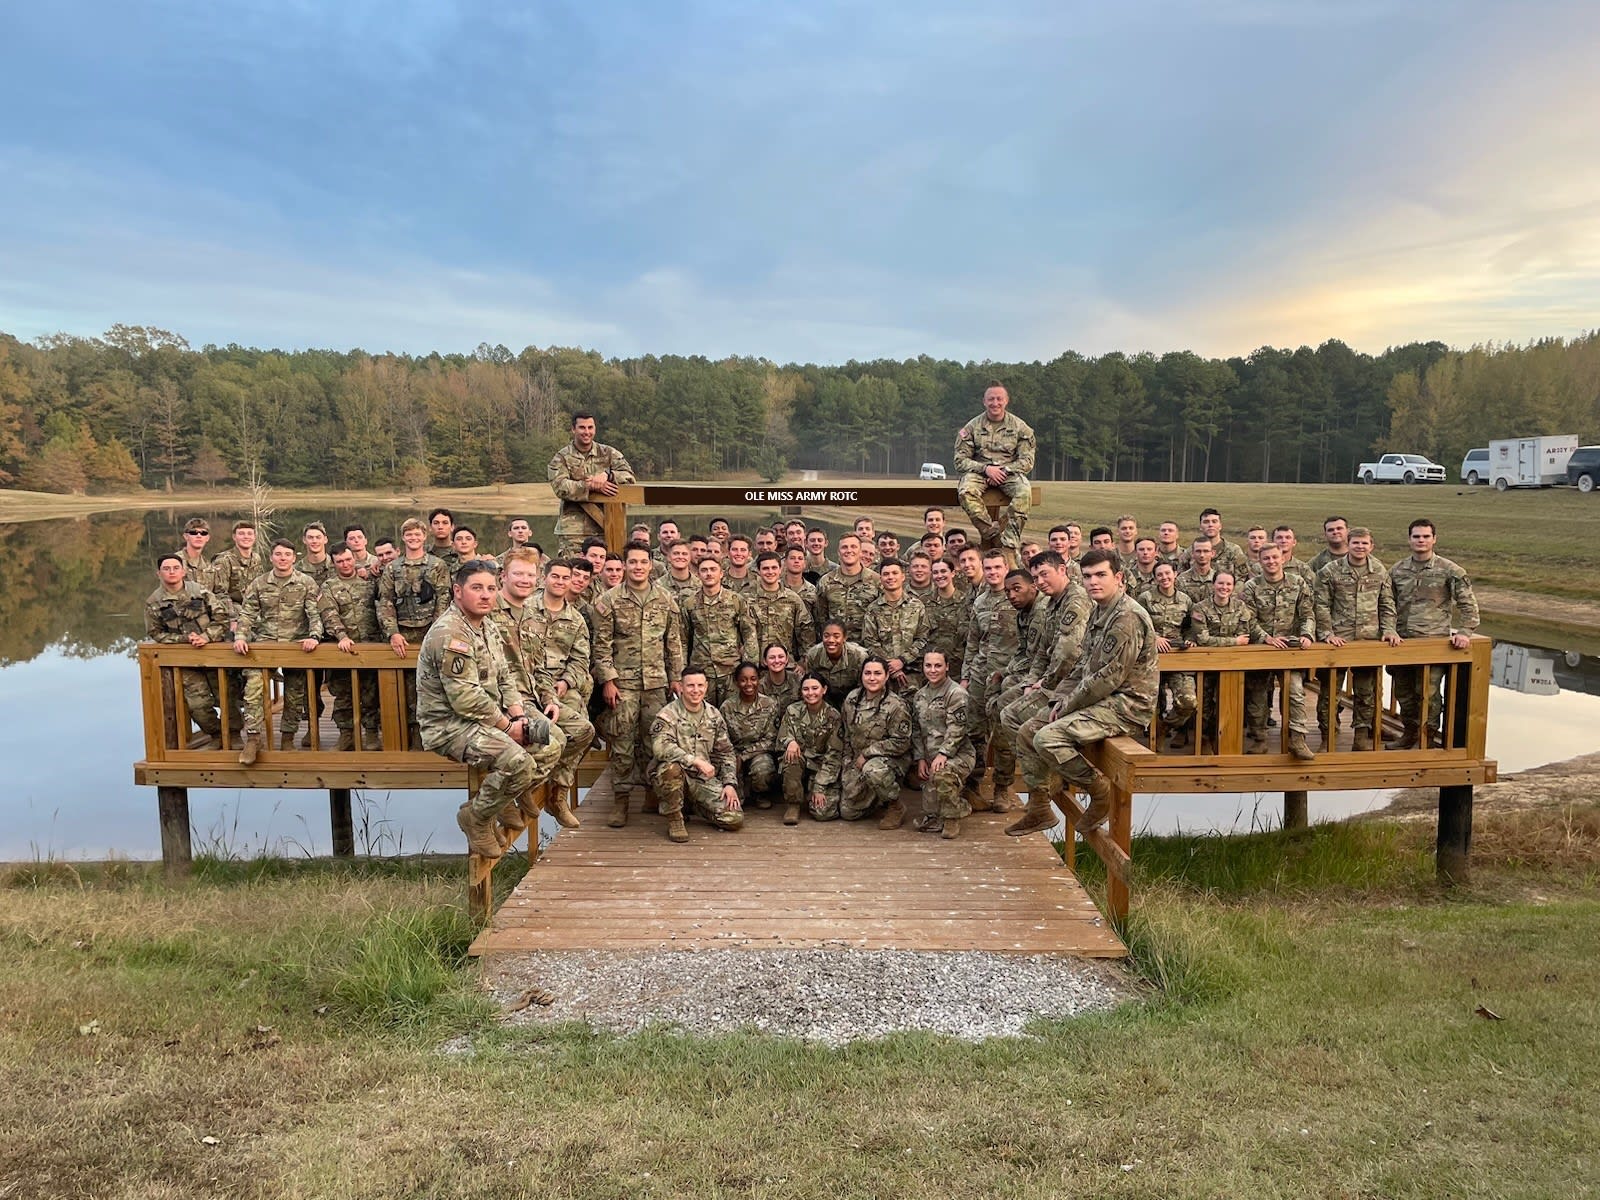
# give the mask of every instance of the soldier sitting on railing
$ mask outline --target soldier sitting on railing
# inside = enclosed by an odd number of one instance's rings
[[[184,558],[180,553],[162,554],[158,560],[159,585],[145,603],[146,627],[149,639],[158,643],[185,644],[197,647],[225,639],[229,620],[229,608],[202,585],[186,578]],[[221,724],[217,709],[217,702],[210,672],[185,667],[180,673],[186,706],[191,717],[208,739],[207,750],[220,746]]]

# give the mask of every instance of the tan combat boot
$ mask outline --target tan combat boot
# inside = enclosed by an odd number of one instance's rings
[[[953,840],[960,836],[960,820],[955,818],[945,818],[940,833],[941,838],[947,840]]]
[[[1357,728],[1353,734],[1352,750],[1358,752],[1370,751],[1374,750],[1374,741],[1371,728]]]
[[[340,752],[352,752],[355,746],[354,733],[352,729],[341,729],[334,750]]]
[[[791,802],[786,805],[783,817],[783,824],[790,826],[794,826],[799,824],[801,809],[801,804]]]
[[[965,787],[961,793],[962,797],[968,804],[973,813],[994,811],[994,802],[984,798],[979,787],[974,785]]]
[[[897,799],[884,810],[877,825],[880,830],[891,830],[899,828],[903,823],[905,816],[904,805]]]
[[[1020,818],[1007,827],[1005,832],[1010,836],[1021,836],[1053,828],[1059,819],[1051,803],[1048,788],[1037,786],[1030,784],[1029,800]]]
[[[1247,754],[1264,754],[1268,752],[1268,748],[1265,734],[1263,730],[1256,728],[1246,728],[1244,749]]]
[[[497,814],[476,814],[469,805],[464,804],[458,810],[458,826],[466,836],[469,853],[491,860],[496,860],[503,855],[504,848],[497,830]]]
[[[551,787],[546,802],[545,809],[564,829],[575,829],[581,826],[580,819],[569,803],[566,789],[558,789]]]
[[[239,756],[239,764],[243,766],[252,766],[256,761],[260,750],[261,738],[259,734],[246,732]]]
[[[1419,726],[1414,723],[1407,723],[1403,725],[1401,736],[1398,739],[1384,743],[1386,749],[1393,750],[1404,750],[1416,748],[1419,744]]]
[[[1084,813],[1076,822],[1076,828],[1081,832],[1090,831],[1104,823],[1111,813],[1113,793],[1109,780],[1097,771],[1092,778],[1083,785],[1083,790],[1088,796],[1090,801]]]
[[[612,808],[607,821],[608,828],[621,828],[627,825],[629,817],[630,797],[631,789],[627,788],[614,789]]]
[[[279,741],[281,750],[291,750],[295,748],[294,741],[294,733],[290,730],[281,732]]]
[[[1304,733],[1291,730],[1288,740],[1288,748],[1290,755],[1299,761],[1311,761],[1315,759],[1315,753],[1309,746]]]
[[[675,843],[686,843],[689,839],[683,814],[681,810],[668,816],[667,833],[669,840]]]
[[[1012,786],[1008,785],[1004,787],[996,789],[991,803],[992,811],[1002,814],[1013,812],[1022,807],[1021,803]]]

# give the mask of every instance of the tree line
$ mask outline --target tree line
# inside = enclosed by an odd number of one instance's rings
[[[1420,452],[1453,466],[1467,449],[1496,437],[1565,433],[1600,441],[1600,335],[1453,350],[1439,342],[1413,343],[1368,356],[1332,339],[1315,348],[1262,348],[1245,357],[1207,358],[1191,352],[1059,356],[1047,362],[957,362],[934,358],[782,366],[763,359],[652,356],[618,359],[580,348],[479,346],[475,353],[419,356],[314,350],[287,352],[233,346],[192,348],[181,336],[152,327],[117,325],[97,339],[58,334],[27,343],[0,333],[0,485],[63,492],[232,484],[413,489],[542,479],[549,456],[567,439],[571,412],[594,411],[604,440],[619,445],[647,478],[698,478],[741,472],[774,480],[789,467],[912,475],[923,461],[949,462],[954,436],[992,379],[1008,386],[1015,411],[1038,432],[1037,479],[1257,482],[1349,482],[1359,461],[1385,449]]]

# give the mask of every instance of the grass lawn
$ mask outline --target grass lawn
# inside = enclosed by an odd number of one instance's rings
[[[501,1026],[461,955],[470,936],[454,864],[202,863],[193,883],[169,889],[150,868],[18,867],[0,890],[0,1129],[0,1196],[611,1197],[1017,1196],[1562,1197],[1600,1194],[1600,807],[1480,812],[1473,886],[1446,896],[1432,884],[1431,823],[1362,822],[1232,838],[1138,839],[1132,967],[1142,998],[1106,1015],[1038,1025],[1033,1038],[972,1046],[918,1034],[833,1051],[739,1032],[704,1041],[663,1030],[629,1039]]]

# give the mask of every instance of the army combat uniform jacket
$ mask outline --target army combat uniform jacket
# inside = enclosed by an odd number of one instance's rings
[[[663,689],[681,677],[686,663],[677,603],[665,589],[655,584],[637,593],[625,583],[603,593],[594,603],[593,672],[595,683],[616,682],[619,687],[640,691]]]
[[[293,571],[284,579],[270,571],[258,577],[247,586],[234,638],[246,641],[296,641],[308,638],[322,639],[323,627],[318,600],[320,591],[314,581],[299,571]]]
[[[867,608],[882,592],[881,580],[877,573],[869,568],[863,566],[856,575],[847,575],[837,568],[824,576],[817,582],[819,637],[821,627],[830,621],[838,621],[843,625],[847,640],[861,643],[864,616]]]
[[[1314,599],[1317,635],[1321,641],[1336,636],[1348,640],[1375,640],[1396,633],[1396,609],[1390,576],[1379,563],[1369,557],[1359,569],[1352,566],[1346,556],[1331,560],[1317,577]]]
[[[1466,573],[1456,563],[1437,555],[1424,562],[1408,555],[1390,569],[1390,580],[1393,588],[1397,631],[1403,637],[1447,636],[1456,632],[1472,632],[1479,624],[1478,605]]]
[[[1008,410],[999,423],[990,422],[986,413],[980,413],[967,422],[957,434],[954,452],[954,468],[961,475],[981,475],[988,466],[1003,467],[1017,475],[1030,476],[1033,470],[1036,452],[1036,437],[1031,427]]]
[[[1127,731],[1147,726],[1154,715],[1159,688],[1158,653],[1154,629],[1146,611],[1125,591],[1113,602],[1095,605],[1088,621],[1081,658],[1066,682],[1061,710],[1063,715],[1078,712],[1096,705],[1108,706]]]
[[[357,643],[380,641],[376,610],[377,580],[355,576],[345,579],[335,574],[321,584],[319,602],[326,638],[336,641],[345,635]]]
[[[398,633],[416,633],[429,627],[449,608],[451,601],[451,584],[445,565],[430,554],[425,553],[420,560],[396,559],[384,568],[379,580],[376,607],[380,631],[386,641]]]
[[[599,473],[607,474],[613,483],[628,484],[636,482],[634,472],[621,452],[610,446],[594,441],[586,454],[570,441],[549,460],[547,478],[561,505],[554,531],[563,542],[581,542],[584,538],[601,534],[603,530],[580,506],[591,497],[585,480]]]
[[[226,639],[231,614],[228,606],[205,587],[186,578],[177,593],[170,592],[163,586],[158,586],[145,602],[146,633],[150,640],[162,643],[186,643],[190,634],[199,633],[209,641],[221,641]]]

